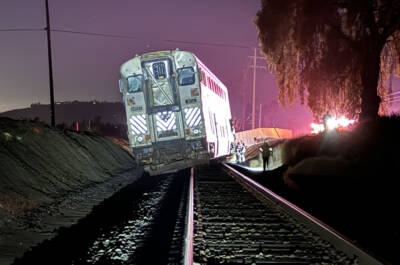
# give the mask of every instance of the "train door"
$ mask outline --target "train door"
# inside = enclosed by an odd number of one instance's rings
[[[218,156],[219,154],[219,137],[218,133],[219,133],[218,129],[218,125],[216,120],[216,116],[214,112],[213,117],[214,123],[216,136],[215,151],[215,156]]]
[[[164,141],[184,138],[183,131],[182,117],[179,112],[179,107],[177,97],[177,93],[174,81],[172,77],[172,64],[169,59],[163,58],[144,62],[143,67],[147,76],[148,91],[149,113],[151,113],[153,124],[153,129],[156,141]]]

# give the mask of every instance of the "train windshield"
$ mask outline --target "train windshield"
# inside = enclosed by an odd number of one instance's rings
[[[166,66],[165,62],[157,62],[152,64],[152,71],[155,78],[155,79],[159,80],[160,79],[165,79],[167,76],[166,70]]]
[[[151,84],[149,88],[150,100],[151,105],[154,107],[169,105],[175,104],[174,99],[174,95],[173,86],[170,81],[170,64],[166,59],[161,61],[151,62],[145,63],[145,70],[151,82],[149,83]]]
[[[188,85],[194,84],[195,80],[195,75],[194,71],[192,67],[186,67],[184,68],[178,69],[178,77],[179,85],[183,86]]]
[[[143,76],[141,75],[137,75],[135,76],[131,76],[127,78],[127,92],[130,93],[138,92],[142,90],[142,86]]]

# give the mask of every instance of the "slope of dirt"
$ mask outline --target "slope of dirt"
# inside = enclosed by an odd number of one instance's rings
[[[40,124],[23,121],[18,121],[6,118],[0,118],[0,264],[9,264],[12,260],[34,245],[44,240],[52,237],[61,226],[69,226],[88,213],[92,207],[142,175],[142,168],[136,168],[135,161],[131,154],[109,139],[92,134],[55,130]]]
[[[252,170],[246,171],[246,174],[252,174],[254,179],[326,223],[355,242],[389,263],[394,264],[400,264],[400,258],[398,254],[400,250],[400,218],[397,212],[400,195],[398,191],[400,186],[399,174],[400,170],[399,156],[400,144],[400,116],[389,116],[358,124],[353,130],[340,132],[333,131],[317,135],[305,136],[287,140],[279,146],[274,147],[271,166],[267,172],[263,172]],[[253,159],[244,164],[252,169],[259,167],[260,161]]]

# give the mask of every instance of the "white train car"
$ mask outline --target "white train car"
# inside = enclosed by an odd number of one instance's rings
[[[227,88],[199,59],[190,52],[177,50],[173,51],[161,51],[143,54],[123,63],[120,70],[121,78],[119,83],[125,107],[128,129],[128,135],[130,147],[139,164],[143,164],[150,175],[174,171],[199,164],[208,163],[210,157],[219,157],[229,154],[230,145],[234,140],[234,136]]]

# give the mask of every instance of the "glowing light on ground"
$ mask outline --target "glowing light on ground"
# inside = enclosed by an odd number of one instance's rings
[[[355,123],[355,119],[347,119],[346,117],[342,116],[340,118],[336,118],[332,117],[327,120],[326,125],[328,130],[334,130],[334,129],[338,130],[342,130],[350,125]],[[310,125],[312,134],[317,134],[322,132],[326,129],[325,128],[324,124],[315,123],[311,123]]]

